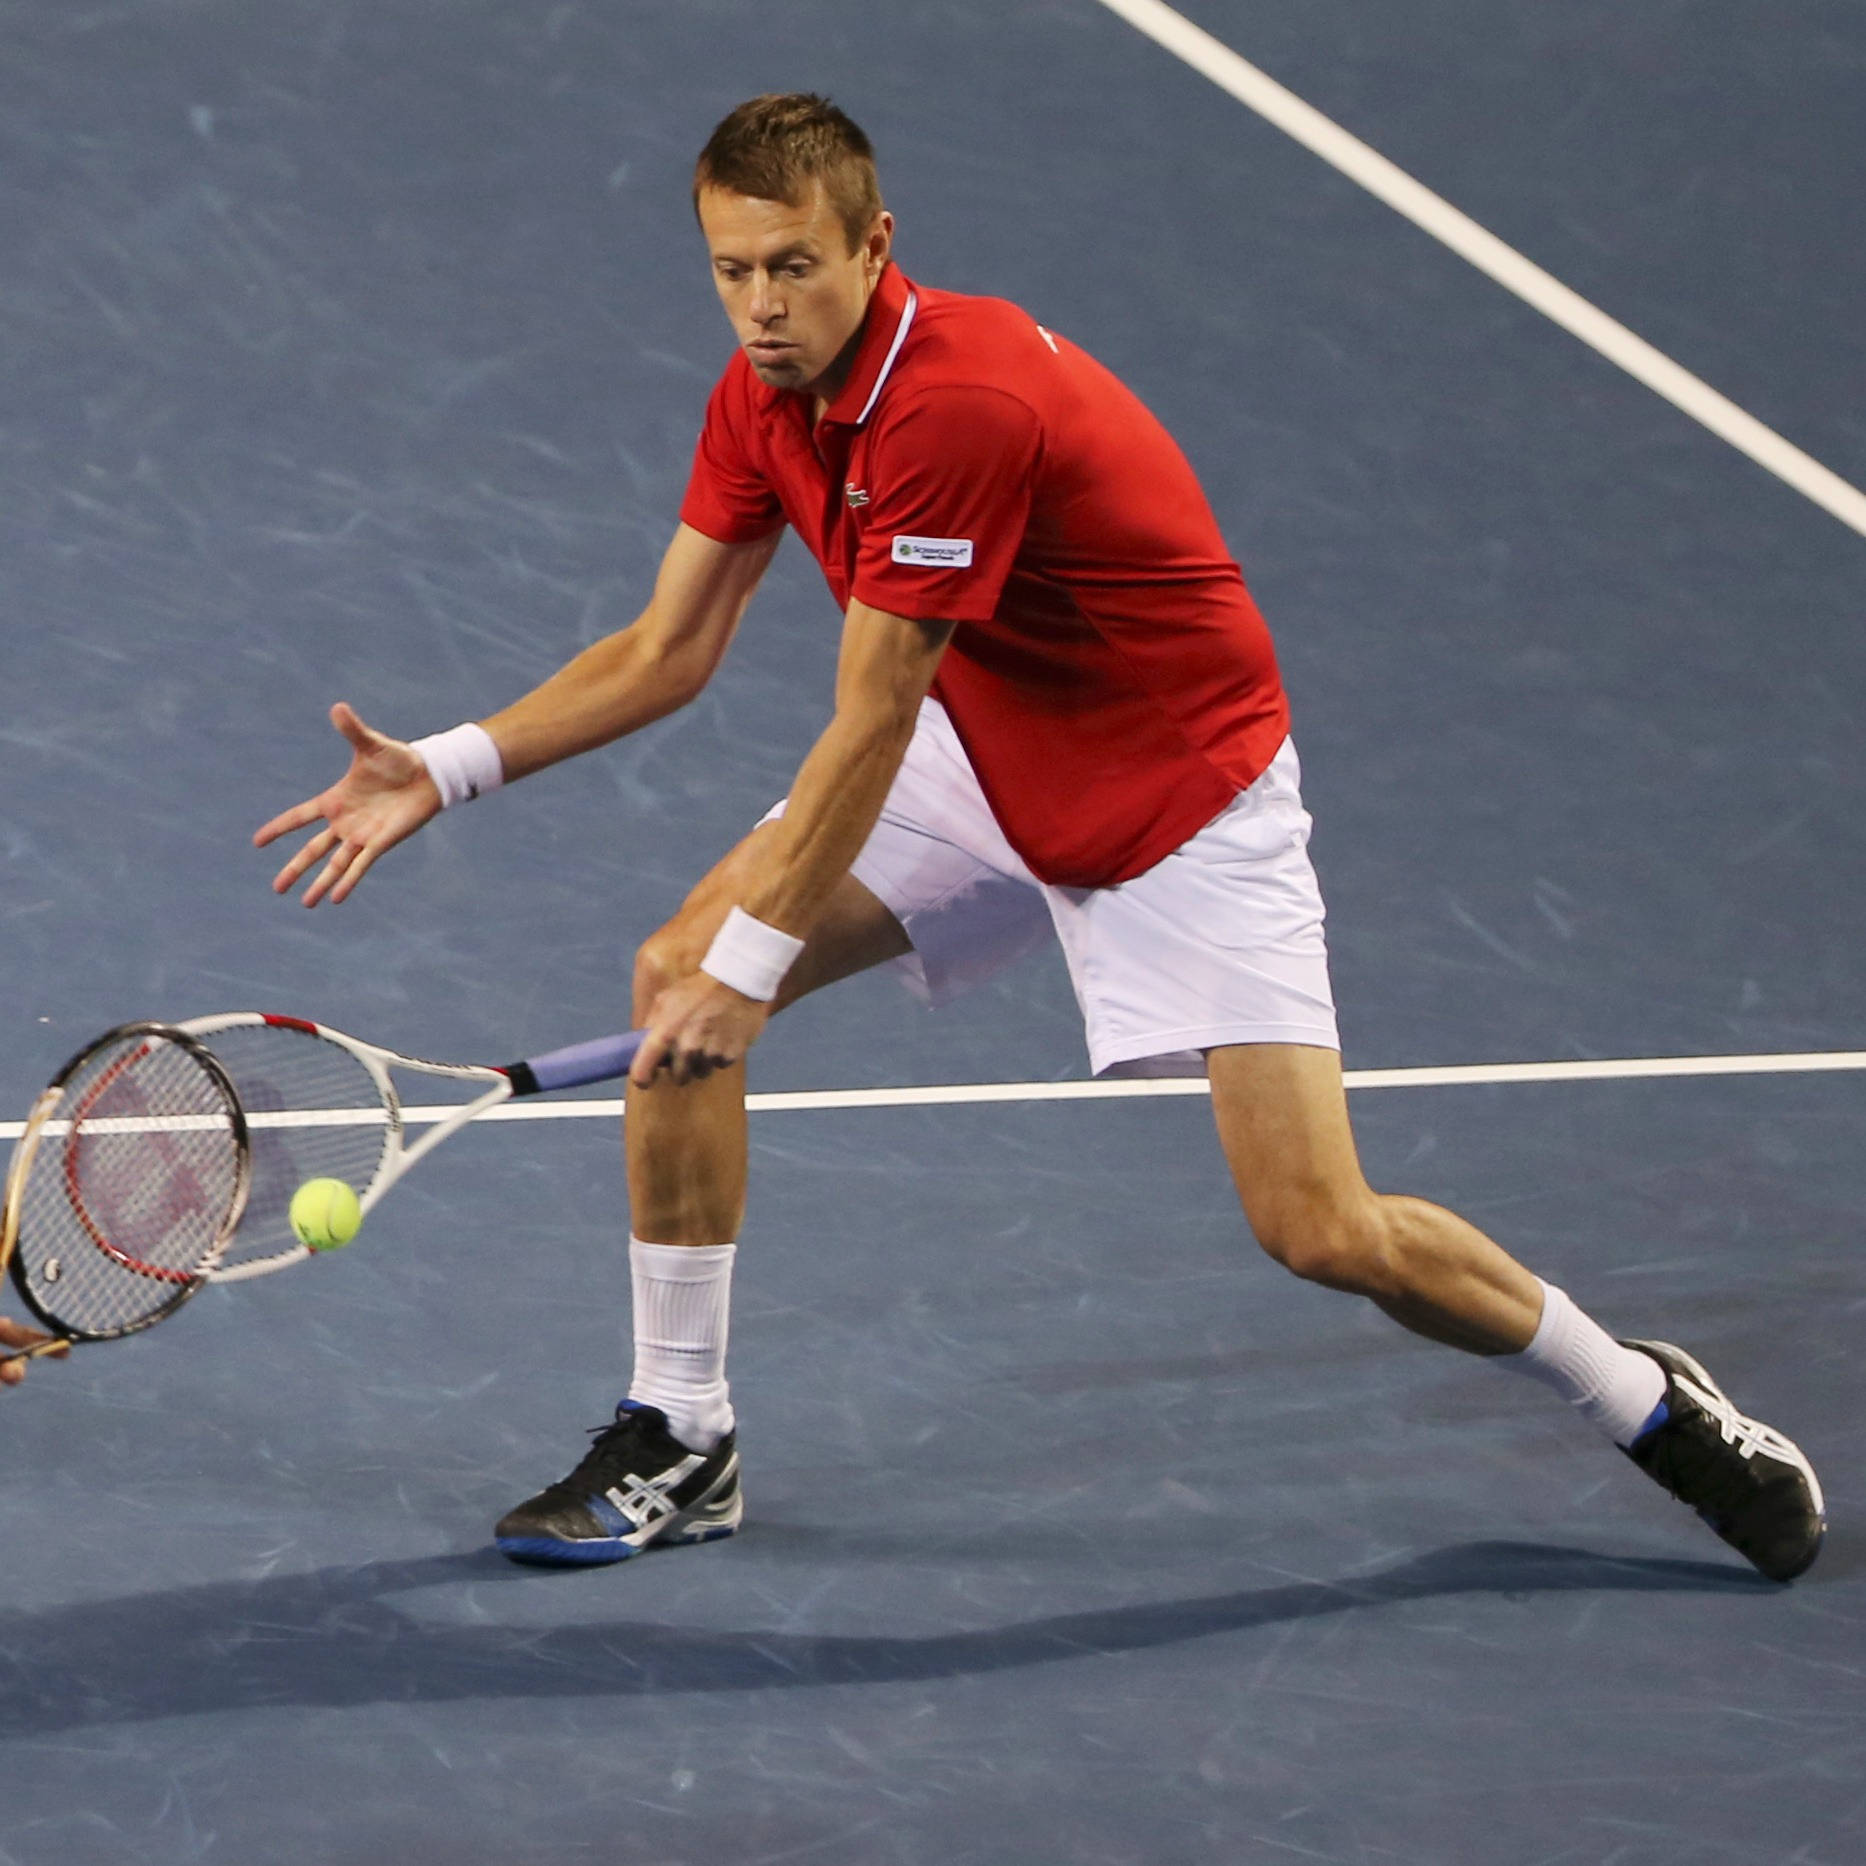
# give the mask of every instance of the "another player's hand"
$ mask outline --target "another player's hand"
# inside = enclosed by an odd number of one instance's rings
[[[303,903],[311,908],[327,897],[336,904],[348,896],[377,858],[428,822],[440,809],[440,796],[419,754],[406,744],[367,727],[348,705],[340,702],[331,708],[331,723],[351,746],[351,763],[343,778],[331,788],[272,819],[256,832],[253,843],[259,847],[320,821],[326,824],[299,849],[273,879],[273,890],[283,894],[320,860],[325,864],[304,892]]]
[[[629,1078],[637,1087],[652,1087],[658,1080],[684,1084],[740,1062],[761,1033],[770,1014],[769,1005],[747,997],[705,973],[696,972],[665,989],[656,1000]]]
[[[52,1336],[0,1314],[0,1350],[11,1350],[27,1348],[49,1341]],[[25,1379],[29,1363],[23,1360],[0,1360],[0,1384],[16,1385]],[[50,1358],[64,1358],[70,1349],[63,1347],[52,1351]]]

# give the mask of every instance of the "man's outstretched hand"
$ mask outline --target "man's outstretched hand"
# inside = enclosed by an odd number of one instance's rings
[[[343,778],[329,789],[273,818],[254,834],[257,848],[321,821],[324,825],[296,851],[272,881],[273,891],[283,894],[320,861],[325,864],[302,895],[305,907],[313,907],[326,898],[336,904],[346,899],[378,857],[412,834],[440,811],[440,795],[420,755],[409,745],[369,728],[347,704],[340,702],[331,708],[331,723],[351,746],[351,763]]]

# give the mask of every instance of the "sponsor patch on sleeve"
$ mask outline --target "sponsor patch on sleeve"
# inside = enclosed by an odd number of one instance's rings
[[[939,538],[898,535],[893,539],[891,556],[894,563],[918,565],[931,568],[950,569],[968,568],[972,565],[974,545],[972,539]]]

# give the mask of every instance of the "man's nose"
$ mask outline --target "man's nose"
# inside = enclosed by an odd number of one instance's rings
[[[783,302],[775,281],[769,274],[759,273],[754,276],[750,305],[750,316],[756,323],[763,324],[783,315]]]

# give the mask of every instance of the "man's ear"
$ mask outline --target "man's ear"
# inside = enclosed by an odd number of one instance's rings
[[[869,268],[877,278],[890,259],[894,220],[892,215],[884,209],[877,216],[864,241]]]

